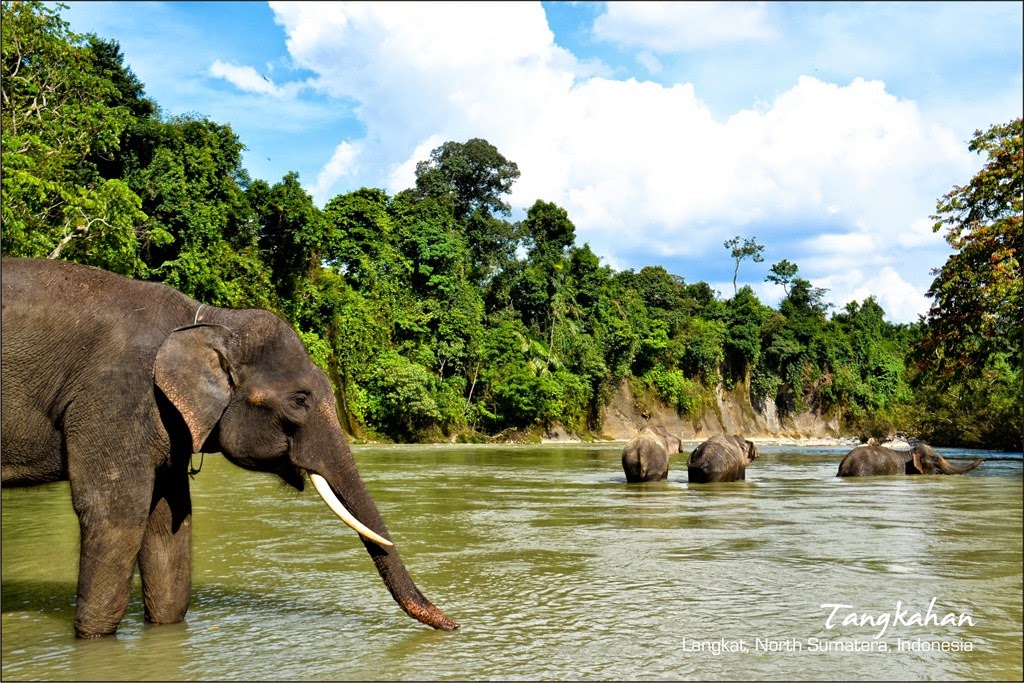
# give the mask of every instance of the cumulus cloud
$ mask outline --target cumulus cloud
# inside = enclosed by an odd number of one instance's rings
[[[941,238],[928,234],[927,217],[952,181],[968,178],[977,162],[949,130],[927,119],[914,102],[895,97],[880,80],[856,78],[846,83],[832,83],[807,76],[796,78],[773,99],[716,119],[690,83],[666,84],[596,75],[555,42],[541,5],[533,3],[287,3],[270,3],[296,65],[315,74],[308,84],[322,93],[356,103],[354,110],[367,131],[360,140],[341,141],[310,190],[319,202],[362,185],[383,186],[393,192],[412,186],[415,163],[444,141],[483,137],[518,164],[522,174],[509,201],[520,212],[539,198],[565,207],[577,228],[577,243],[587,243],[612,267],[638,267],[689,259],[688,281],[715,279],[699,269],[710,253],[722,257],[722,241],[738,233],[772,239],[773,260],[800,260],[801,274],[839,296],[875,294],[894,319],[907,320],[924,310],[922,278],[935,263],[918,263],[922,248],[931,259]],[[725,3],[611,3],[593,27],[598,37],[623,42],[643,28],[645,51],[680,49],[658,39],[657,26],[695,46],[700,41],[769,40],[774,35],[760,5]],[[241,87],[260,88],[248,70],[220,68]],[[718,35],[707,35],[711,26],[725,26]]]

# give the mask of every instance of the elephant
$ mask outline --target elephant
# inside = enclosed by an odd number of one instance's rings
[[[954,466],[925,443],[919,443],[906,451],[897,451],[872,442],[853,449],[844,457],[839,466],[837,476],[842,477],[931,474],[964,474],[978,467],[983,462],[980,458],[961,468]]]
[[[662,427],[645,426],[640,432],[627,443],[622,452],[622,465],[627,481],[631,483],[662,480],[667,479],[670,454],[682,452],[682,440]]]
[[[127,607],[136,564],[141,578],[145,620],[156,625],[183,621],[191,594],[191,538],[190,461],[194,453],[219,453],[241,468],[274,474],[301,492],[305,474],[329,508],[358,533],[394,601],[410,616],[436,629],[453,630],[460,626],[425,597],[412,580],[360,475],[339,421],[334,394],[327,375],[314,364],[295,330],[280,317],[266,310],[220,308],[200,303],[167,285],[131,279],[94,267],[47,259],[2,258],[2,486],[19,487],[67,480],[80,529],[80,554],[74,627],[77,638],[93,638],[115,633]]]
[[[696,447],[689,457],[687,465],[689,483],[727,482],[745,480],[745,469],[759,454],[756,445],[739,435],[716,434]]]

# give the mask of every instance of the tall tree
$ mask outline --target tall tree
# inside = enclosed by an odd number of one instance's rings
[[[466,235],[466,241],[472,257],[470,277],[482,286],[498,273],[499,269],[507,267],[513,262],[518,238],[514,225],[496,216],[509,216],[512,207],[503,199],[520,175],[517,165],[507,159],[491,144],[484,139],[474,138],[464,143],[447,142],[432,151],[429,160],[417,163],[415,195],[419,198],[432,198],[447,207]]]
[[[1020,450],[1024,436],[1024,409],[1021,402],[1024,367],[1022,352],[1024,329],[1024,295],[1022,291],[1021,250],[1024,246],[1024,146],[1022,142],[1022,118],[976,133],[968,149],[988,156],[986,163],[967,185],[955,187],[938,202],[934,230],[947,229],[946,239],[955,251],[938,271],[928,294],[934,300],[925,322],[925,331],[914,351],[921,371],[914,383],[925,407],[918,428],[923,435],[941,442]]]
[[[1022,321],[1024,317],[1022,293],[1021,250],[1024,246],[1022,219],[1024,196],[1024,152],[1022,148],[1022,118],[1005,124],[992,126],[987,132],[976,131],[968,149],[988,157],[984,166],[965,186],[957,186],[939,201],[933,231],[947,230],[945,238],[955,251],[936,274],[928,295],[934,300],[927,317],[929,333],[922,342],[922,349],[928,362],[946,377],[979,372],[994,354],[1008,352],[1013,367],[1022,367]]]
[[[734,294],[738,293],[737,286],[738,271],[742,260],[750,257],[753,261],[758,263],[764,260],[761,254],[764,250],[764,246],[757,243],[756,238],[750,238],[744,239],[737,235],[734,239],[726,240],[723,244],[725,248],[730,249],[731,256],[735,259],[735,265],[733,281],[734,287]]]
[[[457,221],[464,221],[475,209],[482,208],[490,212],[506,215],[510,214],[510,207],[501,197],[509,192],[513,183],[520,175],[517,165],[504,157],[491,143],[479,138],[473,138],[464,143],[447,142],[432,151],[429,160],[418,162],[416,169],[416,189],[423,196],[433,197],[452,206],[452,213]]]

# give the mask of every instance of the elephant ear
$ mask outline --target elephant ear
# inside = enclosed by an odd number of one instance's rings
[[[921,461],[921,453],[915,449],[912,454],[912,461],[908,465],[908,474],[913,474],[917,473],[924,474],[925,470]],[[917,472],[910,471],[912,467]]]
[[[226,353],[226,341],[232,334],[228,328],[218,325],[197,325],[173,330],[158,350],[153,371],[155,383],[181,414],[191,432],[193,452],[199,451],[229,403],[232,391],[232,381]]]

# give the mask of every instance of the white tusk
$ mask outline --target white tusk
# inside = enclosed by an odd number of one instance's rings
[[[356,519],[344,506],[334,493],[329,484],[321,475],[310,473],[310,478],[317,492],[332,511],[352,529],[365,538],[385,547],[392,547],[393,543],[371,530]]]

